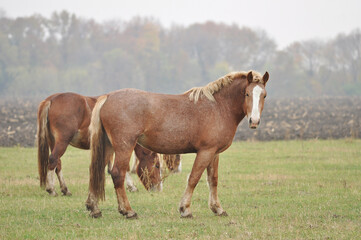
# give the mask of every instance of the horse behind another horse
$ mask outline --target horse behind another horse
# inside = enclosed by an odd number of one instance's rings
[[[89,134],[89,126],[92,111],[97,100],[97,97],[88,97],[73,93],[59,93],[50,96],[39,104],[38,113],[38,130],[37,134],[38,148],[38,167],[40,179],[40,185],[46,187],[46,191],[52,196],[57,196],[54,186],[55,173],[59,181],[62,193],[67,196],[71,195],[65,182],[62,171],[62,165],[61,158],[65,152],[69,144],[77,148],[86,149],[90,149]],[[156,153],[143,148],[139,145],[135,146],[136,153],[142,164],[138,168],[138,173],[147,172],[149,177],[145,179],[139,175],[142,183],[147,190],[152,189],[162,190],[162,183],[160,173],[159,158]],[[131,191],[136,191],[137,189],[134,185],[129,173],[127,171],[126,176],[127,188]],[[109,163],[113,156],[110,153],[107,157]],[[49,157],[49,147],[52,152]]]
[[[180,173],[182,170],[181,154],[159,154],[160,156],[161,176],[162,174],[164,178],[164,174],[162,173],[166,173],[168,171],[171,173]],[[135,154],[134,157],[133,163],[131,169],[131,173],[135,173],[138,171],[136,170],[139,164],[139,159],[138,159]]]

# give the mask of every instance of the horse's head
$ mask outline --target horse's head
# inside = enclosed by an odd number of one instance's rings
[[[249,127],[253,129],[256,129],[260,123],[261,114],[264,106],[264,103],[267,93],[265,89],[266,84],[269,78],[268,71],[263,76],[263,77],[255,75],[254,76],[251,70],[247,75],[247,85],[245,90],[245,94],[244,111],[248,119]]]
[[[137,174],[139,177],[142,183],[147,190],[152,190],[161,191],[162,189],[162,181],[160,171],[160,161],[159,154],[147,150],[142,153],[143,157],[139,159],[139,163],[137,169]]]

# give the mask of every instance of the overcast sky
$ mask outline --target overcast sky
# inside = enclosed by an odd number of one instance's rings
[[[135,16],[152,17],[159,20],[162,25],[166,27],[176,24],[187,25],[198,22],[204,22],[210,20],[229,24],[236,23],[241,27],[245,26],[265,30],[271,38],[275,39],[280,49],[297,40],[318,39],[325,39],[334,37],[339,33],[347,33],[356,28],[361,28],[361,0],[243,0],[157,0],[131,0],[127,1],[119,0],[63,0],[59,1],[51,0],[0,0],[0,8],[4,10],[8,17],[29,16],[35,13],[48,17],[55,11],[67,10],[81,17],[94,19],[100,22],[113,19],[128,20]]]

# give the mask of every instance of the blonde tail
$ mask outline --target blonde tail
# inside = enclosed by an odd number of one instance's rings
[[[94,194],[95,198],[105,200],[105,192],[104,188],[105,184],[105,168],[106,164],[105,153],[105,148],[108,140],[100,119],[100,111],[103,105],[107,101],[107,96],[101,96],[98,100],[92,112],[91,122],[89,127],[90,135],[91,162],[90,169],[90,174],[89,191]]]

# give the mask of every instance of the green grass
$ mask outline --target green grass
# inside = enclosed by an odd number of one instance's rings
[[[223,207],[230,216],[217,218],[208,208],[208,191],[204,173],[192,198],[193,219],[181,219],[178,210],[178,204],[185,188],[187,175],[189,174],[195,154],[183,155],[183,173],[169,176],[165,181],[162,193],[150,193],[145,191],[134,175],[139,192],[127,194],[133,209],[140,215],[138,220],[127,220],[118,213],[116,199],[110,176],[107,176],[106,193],[106,201],[99,204],[104,216],[98,220],[89,217],[84,205],[87,196],[88,180],[89,151],[69,148],[63,159],[64,177],[73,196],[51,198],[39,186],[37,172],[36,148],[0,148],[0,239],[229,239],[361,239],[361,140],[344,140],[283,141],[265,142],[235,142],[220,158],[219,181],[219,196]],[[57,184],[58,194],[60,190]]]

